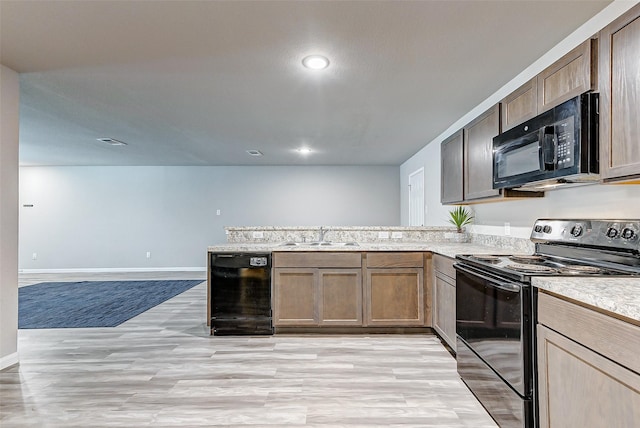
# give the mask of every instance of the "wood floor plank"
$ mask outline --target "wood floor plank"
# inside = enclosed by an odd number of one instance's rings
[[[282,335],[266,337],[210,337],[205,321],[206,286],[205,282],[114,328],[19,330],[20,364],[0,372],[0,424],[3,428],[48,427],[199,427],[203,426],[317,428],[342,427],[385,427],[496,428],[495,424],[457,376],[455,361],[433,335]],[[22,275],[20,286],[45,281],[61,281],[149,279],[202,279],[192,272],[168,273],[41,275]]]

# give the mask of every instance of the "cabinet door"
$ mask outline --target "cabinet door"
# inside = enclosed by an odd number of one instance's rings
[[[423,269],[417,268],[395,268],[391,269],[367,269],[365,285],[365,294],[366,298],[365,309],[365,324],[371,326],[409,326],[424,325]]]
[[[433,316],[433,327],[436,331],[455,352],[456,348],[456,335],[455,288],[455,283],[448,278],[436,272],[434,281],[433,296],[434,305]]]
[[[636,426],[640,420],[640,376],[581,345],[541,325],[538,325],[538,368],[540,428],[630,427]]]
[[[293,268],[278,268],[274,270],[274,312],[273,321],[275,326],[317,326],[319,321],[317,309],[318,290],[317,269]]]
[[[464,164],[463,157],[463,131],[461,130],[442,142],[441,147],[441,203],[445,204],[452,203],[462,202],[464,198],[463,175]]]
[[[362,326],[362,273],[361,269],[339,269],[335,270],[323,269],[319,269],[319,276],[320,297],[319,302],[319,325],[354,326]]]
[[[506,97],[501,102],[501,123],[503,132],[519,124],[536,116],[537,114],[537,78],[535,77],[526,83]]]
[[[537,76],[538,102],[538,113],[541,113],[583,93],[596,88],[597,45],[597,41],[591,39],[584,42],[557,61]]]
[[[606,180],[640,176],[640,98],[640,5],[637,5],[600,32],[600,59],[599,66],[600,88],[600,165],[602,177]]]
[[[499,103],[485,112],[464,128],[464,200],[470,200],[500,195],[499,189],[493,189],[493,138],[500,133],[500,116]]]

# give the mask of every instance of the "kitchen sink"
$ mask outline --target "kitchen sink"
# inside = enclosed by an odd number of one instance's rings
[[[313,247],[317,246],[324,247],[331,247],[352,246],[356,246],[360,245],[356,242],[335,242],[324,241],[320,242],[285,242],[280,245],[283,246],[302,246]]]

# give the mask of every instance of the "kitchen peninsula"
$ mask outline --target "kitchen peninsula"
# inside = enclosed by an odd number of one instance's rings
[[[451,268],[455,254],[466,253],[482,254],[514,252],[530,254],[534,248],[528,240],[509,237],[472,236],[466,233],[460,234],[452,227],[381,227],[226,227],[228,243],[209,247],[209,253],[237,253],[254,252],[271,253],[273,262],[272,281],[273,323],[276,333],[305,332],[383,332],[402,333],[431,331],[432,327],[441,333],[440,323],[447,326],[448,334],[442,335],[451,347],[455,347],[455,286],[436,280],[432,264],[432,255],[438,252]],[[448,309],[439,311],[444,317],[433,318],[432,310],[435,300],[448,305]],[[212,280],[209,275],[209,294]]]
[[[389,258],[387,268],[411,268],[422,269],[422,288],[425,305],[424,327],[431,327],[435,276],[432,265],[433,253],[443,256],[451,263],[457,254],[530,254],[535,250],[532,242],[527,239],[471,233],[465,236],[467,242],[454,242],[459,239],[453,227],[339,226],[324,229],[325,242],[334,245],[317,245],[320,227],[306,227],[302,226],[284,227],[263,227],[226,227],[228,242],[208,247],[208,252],[269,252],[275,255],[276,263],[273,269],[278,269],[278,258],[283,255],[294,254],[313,256],[325,254],[334,254],[333,260],[341,260],[345,254],[360,255],[362,262],[359,268],[366,283],[366,269],[381,269],[382,258]],[[533,285],[541,290],[605,313],[640,326],[640,296],[628,290],[638,288],[639,279],[594,278],[578,281],[561,278],[534,279]],[[408,259],[419,265],[415,253],[423,254],[422,266],[408,266],[406,261],[398,261],[397,256],[406,254]],[[325,266],[316,266],[309,269],[353,269],[353,266],[331,266],[332,262],[324,262]],[[372,255],[375,268],[369,262]],[[291,258],[284,257],[285,264]],[[354,242],[358,245],[344,245]]]

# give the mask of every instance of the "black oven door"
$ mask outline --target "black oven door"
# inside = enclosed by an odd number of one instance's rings
[[[489,273],[478,271],[466,265],[456,264],[456,331],[458,338],[518,393],[523,397],[530,397],[532,393],[531,314],[531,285],[502,279]]]

